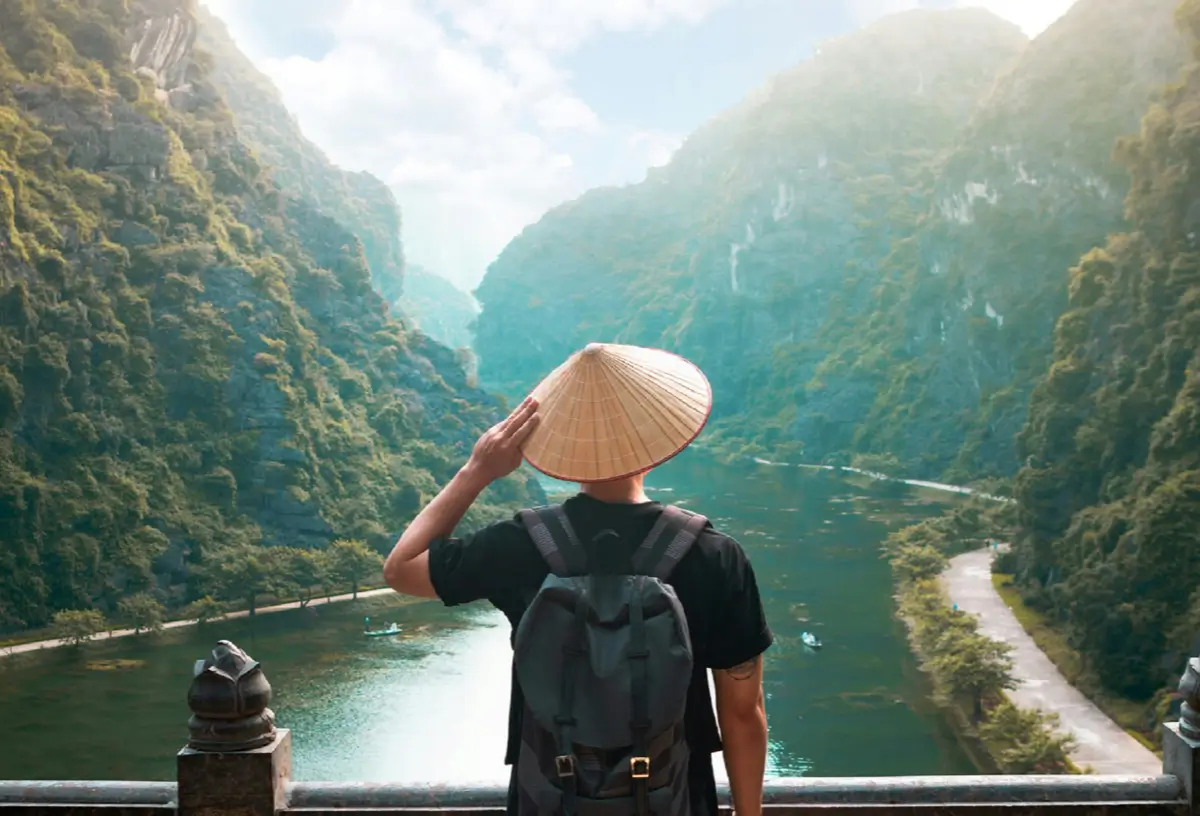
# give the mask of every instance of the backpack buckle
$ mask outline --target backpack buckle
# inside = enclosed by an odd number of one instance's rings
[[[563,778],[573,777],[575,774],[575,757],[572,755],[555,756],[555,766],[558,777]]]
[[[635,756],[630,759],[631,778],[636,779],[648,779],[650,775],[650,757],[641,757]]]

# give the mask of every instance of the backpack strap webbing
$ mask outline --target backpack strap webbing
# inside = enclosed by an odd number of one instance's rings
[[[633,567],[636,572],[663,580],[667,580],[675,567],[683,558],[708,524],[708,518],[669,504],[663,510],[647,537],[633,556]]]
[[[560,576],[586,573],[587,567],[586,552],[581,545],[561,505],[552,505],[518,511],[518,516],[553,574]]]
[[[649,716],[649,690],[648,662],[649,654],[646,644],[642,585],[645,579],[639,576],[636,580],[637,586],[630,600],[630,636],[628,656],[631,676],[631,732],[633,739],[630,767],[631,787],[635,802],[635,813],[639,816],[649,816],[648,801],[648,789],[651,772],[648,745],[648,734],[651,723]]]
[[[560,705],[558,713],[554,720],[556,725],[555,739],[557,750],[555,766],[562,790],[564,816],[577,816],[577,782],[578,764],[573,748],[573,732],[577,722],[573,715],[575,688],[578,683],[581,660],[586,650],[586,625],[588,606],[585,597],[576,597],[571,637],[564,645],[564,660],[560,691]]]

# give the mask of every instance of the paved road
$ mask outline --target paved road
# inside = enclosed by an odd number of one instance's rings
[[[1162,761],[1114,722],[1066,680],[1025,631],[993,586],[990,573],[991,550],[983,549],[960,555],[952,559],[942,579],[951,600],[962,610],[977,615],[981,633],[1013,645],[1014,675],[1021,680],[1021,686],[1009,695],[1019,705],[1060,714],[1062,730],[1075,736],[1077,746],[1070,756],[1081,769],[1090,765],[1096,774],[1159,775],[1162,771]]]
[[[67,644],[58,638],[15,645],[10,647],[0,647],[0,657],[48,648],[56,648]],[[299,601],[257,608],[256,615],[266,614],[300,607]],[[313,599],[308,605],[313,606],[350,600],[354,598],[352,592],[327,598],[323,597]],[[99,641],[136,634],[133,629],[122,629],[98,634],[92,640]],[[163,629],[173,629],[197,624],[195,619],[164,622]],[[373,590],[359,591],[357,598],[366,598],[394,592],[387,587]],[[249,614],[247,610],[225,613],[224,619],[245,617]]]

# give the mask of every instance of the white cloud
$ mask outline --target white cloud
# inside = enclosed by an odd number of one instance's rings
[[[411,260],[472,287],[495,256],[514,235],[553,206],[596,184],[630,180],[664,157],[663,137],[630,137],[628,128],[602,121],[573,91],[557,60],[600,31],[650,30],[672,23],[696,23],[726,0],[351,0],[336,5],[320,4],[316,24],[333,36],[333,48],[318,59],[295,56],[280,59],[263,57],[242,0],[203,0],[226,23],[239,43],[276,85],[307,136],[322,147],[339,166],[372,171],[393,186],[403,210],[405,247]],[[294,0],[259,0],[272,4],[271,14],[287,16]],[[585,174],[575,160],[584,156],[593,158]]]
[[[729,0],[436,0],[439,9],[452,16],[457,27],[476,44],[502,47],[514,44],[526,45],[549,51],[563,52],[569,50],[600,30],[617,31],[650,30],[673,22],[696,23]]]

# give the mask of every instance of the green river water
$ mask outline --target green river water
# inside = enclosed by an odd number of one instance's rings
[[[436,602],[406,603],[394,595],[104,642],[0,658],[0,779],[172,779],[175,753],[186,741],[186,695],[194,659],[204,657],[219,638],[231,639],[260,661],[274,689],[273,706],[279,725],[292,729],[297,779],[415,782],[505,781],[508,774],[502,763],[510,657],[507,622],[485,603],[451,610]],[[907,649],[903,627],[895,619],[888,568],[878,548],[889,529],[940,512],[952,494],[821,471],[776,466],[720,467],[689,451],[653,473],[648,483],[652,496],[701,511],[741,542],[753,561],[776,643],[768,655],[765,684],[771,739],[771,775],[858,776],[971,773],[975,771],[928,697],[928,690]],[[394,620],[404,628],[398,637],[366,638],[361,634],[364,614],[380,625]],[[804,648],[798,636],[807,627],[820,634],[826,645],[819,653]]]

